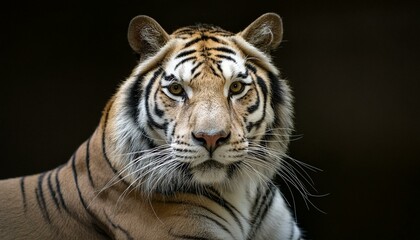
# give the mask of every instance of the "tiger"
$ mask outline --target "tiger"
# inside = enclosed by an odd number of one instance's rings
[[[288,82],[280,77],[280,72],[272,61],[272,52],[281,44],[283,33],[282,19],[275,13],[265,13],[239,32],[233,33],[215,25],[199,24],[180,28],[169,34],[151,17],[140,15],[132,19],[128,28],[128,42],[139,60],[131,74],[120,85],[105,107],[98,125],[94,132],[74,153],[66,163],[52,170],[38,174],[0,180],[0,239],[198,239],[248,240],[279,239],[303,239],[303,234],[279,188],[275,183],[275,177],[288,169],[286,158],[291,134],[293,130],[293,98]]]

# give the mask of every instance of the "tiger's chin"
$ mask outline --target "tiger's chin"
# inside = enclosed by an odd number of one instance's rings
[[[191,169],[191,172],[195,181],[201,184],[220,184],[225,182],[228,178],[228,166],[225,165],[214,160],[208,160],[196,166]]]

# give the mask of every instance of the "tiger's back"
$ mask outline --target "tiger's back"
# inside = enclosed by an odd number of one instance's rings
[[[89,139],[78,148],[66,164],[51,171],[35,175],[0,181],[0,239],[7,239],[188,239],[300,239],[300,232],[279,191],[272,181],[285,164],[284,160],[292,128],[292,98],[286,81],[282,80],[276,67],[271,63],[269,52],[279,45],[282,34],[281,19],[275,14],[265,14],[240,33],[234,34],[214,26],[202,25],[182,28],[169,35],[151,18],[144,16],[135,17],[130,24],[128,37],[131,47],[140,55],[140,61],[129,78],[124,82],[106,106],[99,126]]]

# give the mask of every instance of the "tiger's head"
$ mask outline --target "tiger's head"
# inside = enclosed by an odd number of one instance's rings
[[[178,29],[169,36],[156,21],[146,16],[138,16],[132,20],[129,26],[128,37],[130,45],[140,57],[140,61],[129,78],[122,84],[114,98],[108,120],[107,130],[110,134],[107,139],[110,143],[112,164],[118,169],[121,175],[133,185],[148,192],[155,191],[169,193],[191,188],[195,189],[204,186],[213,186],[230,189],[241,184],[265,182],[270,181],[280,167],[286,151],[292,129],[292,98],[286,80],[280,79],[278,69],[271,63],[270,52],[280,44],[282,36],[282,24],[279,16],[270,12],[260,17],[239,33],[235,34],[214,26],[199,25]]]

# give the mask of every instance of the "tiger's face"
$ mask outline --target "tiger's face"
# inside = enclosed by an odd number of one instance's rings
[[[277,71],[264,53],[238,35],[210,26],[196,26],[177,30],[172,35],[164,36],[163,46],[153,55],[138,66],[131,77],[120,89],[127,92],[125,100],[121,104],[128,115],[120,114],[116,139],[123,134],[130,141],[125,152],[145,152],[144,156],[136,156],[126,160],[131,170],[133,182],[141,183],[142,187],[164,191],[174,190],[187,186],[199,186],[206,185],[230,187],[249,181],[257,182],[270,180],[280,165],[282,155],[286,150],[291,124],[290,98],[287,85],[284,81],[276,77]],[[126,121],[128,117],[135,121]],[[276,157],[270,149],[275,150]]]
[[[204,184],[221,183],[230,178],[243,162],[247,155],[249,138],[256,135],[260,129],[264,133],[264,128],[257,129],[246,127],[260,119],[263,111],[262,101],[258,102],[258,95],[264,95],[252,77],[245,65],[244,56],[233,45],[223,44],[211,41],[203,41],[175,52],[164,65],[164,70],[158,87],[156,101],[149,101],[151,107],[159,109],[163,112],[162,119],[168,123],[167,131],[160,131],[160,137],[165,138],[172,148],[174,160],[187,164],[194,180]],[[261,108],[258,113],[251,114],[249,108]],[[192,35],[193,40],[200,37]]]

